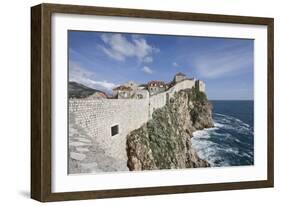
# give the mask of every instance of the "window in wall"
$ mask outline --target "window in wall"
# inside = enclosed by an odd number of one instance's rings
[[[118,134],[119,132],[119,126],[117,125],[115,125],[111,127],[111,136],[114,136]]]

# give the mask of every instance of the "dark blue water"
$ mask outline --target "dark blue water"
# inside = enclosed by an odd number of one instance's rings
[[[200,158],[207,160],[212,166],[229,166],[254,165],[254,128],[253,124],[254,120],[254,101],[211,101],[213,105],[213,119],[215,124],[215,128],[206,129],[193,133],[192,144],[193,147],[197,152]]]

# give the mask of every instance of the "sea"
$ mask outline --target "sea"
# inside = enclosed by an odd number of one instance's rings
[[[213,113],[214,127],[194,132],[192,139],[192,146],[196,151],[200,158],[208,161],[213,167],[230,166],[235,166],[254,165],[254,101],[250,101],[216,100],[211,102],[213,106]]]

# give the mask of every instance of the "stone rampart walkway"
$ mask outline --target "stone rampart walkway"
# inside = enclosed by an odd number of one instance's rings
[[[89,173],[106,172],[120,171],[124,171],[128,170],[127,165],[117,165],[115,159],[107,155],[103,149],[99,147],[98,143],[93,140],[87,133],[85,129],[84,129],[75,122],[75,115],[71,111],[69,114],[69,140],[68,145],[69,143],[68,149],[69,148],[68,154],[69,162],[69,174]]]

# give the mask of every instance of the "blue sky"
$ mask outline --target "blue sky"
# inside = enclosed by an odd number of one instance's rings
[[[152,80],[161,80],[168,82],[172,80],[174,75],[178,72],[185,73],[188,77],[192,77],[203,80],[206,84],[206,90],[208,98],[212,100],[216,99],[227,100],[244,100],[253,99],[253,52],[254,40],[219,38],[210,38],[185,36],[151,35],[133,34],[75,31],[69,31],[68,35],[69,49],[69,79],[106,92],[110,93],[112,88],[131,80],[137,83],[146,83]]]

